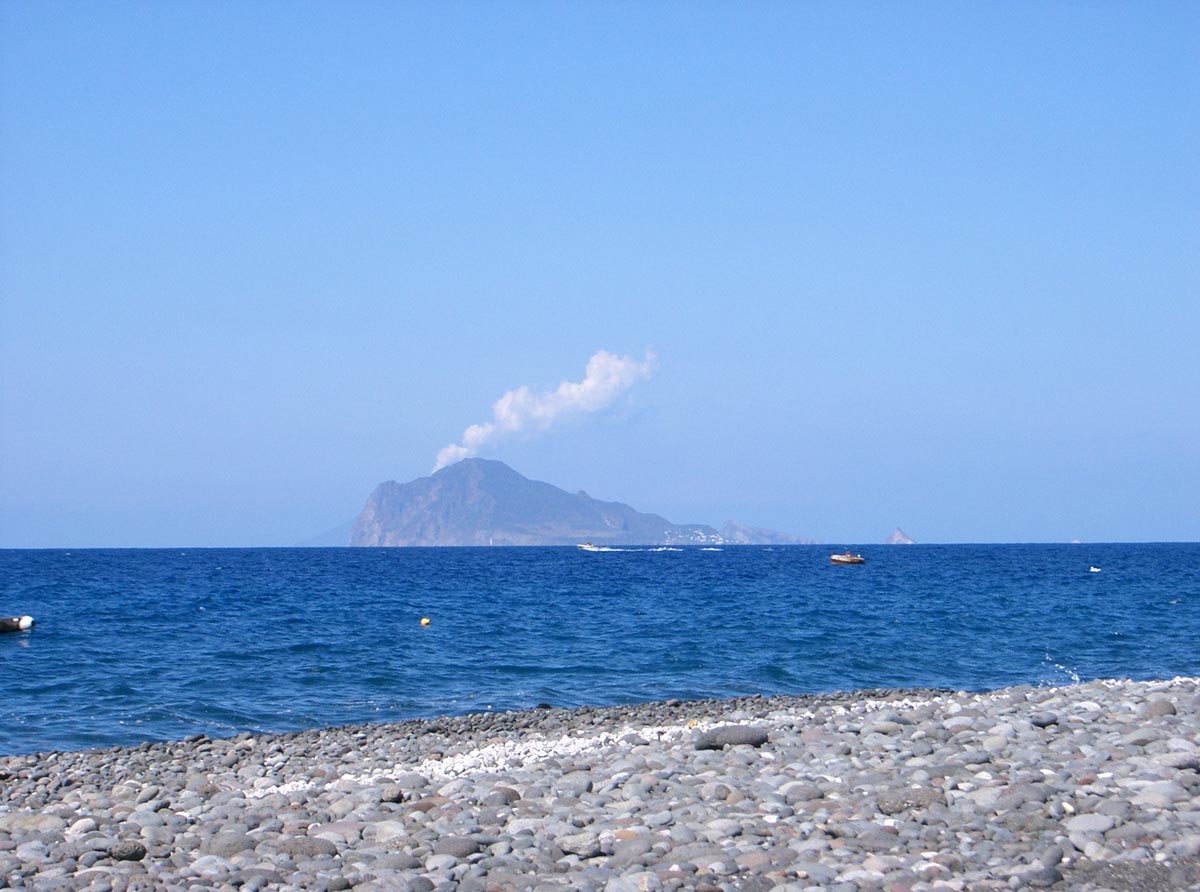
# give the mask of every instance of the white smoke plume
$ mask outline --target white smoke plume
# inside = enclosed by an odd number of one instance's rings
[[[562,381],[555,390],[534,395],[525,385],[507,392],[493,404],[493,420],[469,426],[464,432],[460,443],[447,445],[438,454],[434,471],[476,454],[487,442],[500,436],[548,429],[562,416],[600,411],[613,403],[618,396],[639,380],[650,375],[656,357],[648,351],[644,360],[639,361],[629,356],[620,356],[601,350],[589,359],[583,380],[578,382]]]

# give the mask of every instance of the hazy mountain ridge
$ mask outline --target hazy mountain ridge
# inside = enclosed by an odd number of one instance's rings
[[[676,524],[659,515],[643,513],[623,503],[599,501],[582,492],[571,494],[548,483],[530,480],[500,461],[471,458],[407,483],[385,482],[376,487],[350,531],[350,546],[475,546],[498,545],[567,545],[587,541],[606,545],[753,544],[799,543],[805,541],[785,534],[727,523],[720,531],[706,524]]]
[[[732,521],[726,521],[721,528],[719,534],[725,544],[753,544],[772,545],[795,544],[816,544],[816,540],[798,537],[776,531],[762,528],[746,526]]]

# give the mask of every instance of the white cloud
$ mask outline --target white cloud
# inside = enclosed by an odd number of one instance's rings
[[[460,443],[447,445],[438,454],[434,471],[475,454],[489,441],[499,436],[549,429],[559,417],[600,411],[612,404],[621,394],[639,380],[649,376],[656,358],[649,351],[641,362],[629,356],[619,356],[602,350],[590,357],[583,380],[578,382],[562,381],[555,390],[535,395],[526,385],[508,391],[493,404],[493,420],[469,426],[464,432]]]

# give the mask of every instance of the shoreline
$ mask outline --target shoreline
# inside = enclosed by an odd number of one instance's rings
[[[1056,688],[1022,686],[983,692],[904,689],[494,712],[274,733],[0,757],[0,874],[14,888],[127,892],[132,889],[259,888],[496,892],[534,887],[602,890],[747,889],[942,892],[982,889],[1200,889],[1200,678],[1154,681],[1103,680]]]

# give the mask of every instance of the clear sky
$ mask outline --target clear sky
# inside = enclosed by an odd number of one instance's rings
[[[428,475],[441,449],[490,419],[501,395],[525,386],[535,400],[583,377],[598,350],[648,368],[603,408],[537,431],[493,437],[478,450],[534,478],[686,522],[740,521],[839,544],[881,541],[897,524],[918,541],[1200,540],[1200,3],[288,3],[0,3],[0,547],[295,545],[354,517],[377,482]]]

